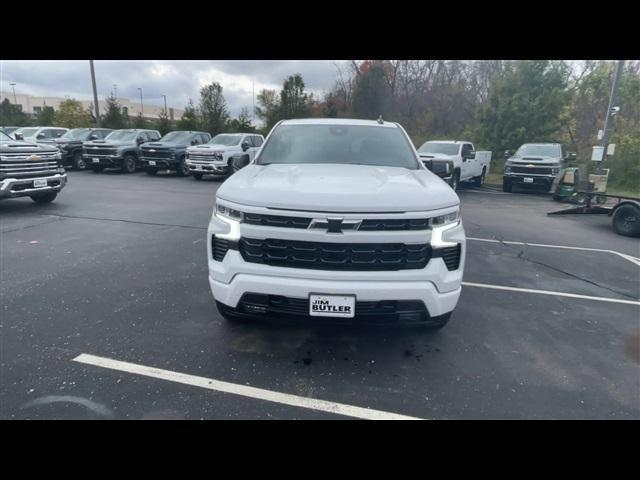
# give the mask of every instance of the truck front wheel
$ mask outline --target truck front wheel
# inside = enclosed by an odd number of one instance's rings
[[[616,209],[613,215],[613,229],[620,235],[634,237],[640,237],[640,207],[628,204],[620,206]]]
[[[199,181],[202,180],[203,176],[203,173],[194,173],[192,174],[194,178],[194,179]]]
[[[459,171],[455,171],[453,174],[451,182],[451,186],[454,191],[457,191],[460,179],[460,173]]]
[[[181,177],[183,177],[189,175],[190,170],[184,158],[182,158],[176,168],[177,175]]]
[[[123,172],[128,173],[134,173],[136,170],[136,159],[134,155],[128,154],[123,158],[121,168]]]
[[[510,178],[504,177],[503,176],[503,181],[502,188],[503,192],[511,193],[512,191],[512,183]]]
[[[49,192],[49,193],[38,195],[34,195],[30,197],[34,202],[40,204],[44,204],[52,202],[57,196],[57,192]]]
[[[78,151],[73,154],[73,167],[78,170],[83,170],[86,168],[86,164],[83,159],[82,154],[82,152]]]

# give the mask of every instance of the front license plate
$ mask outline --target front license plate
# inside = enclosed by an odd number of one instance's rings
[[[149,161],[149,165],[151,166],[155,166],[156,165],[156,161]]]
[[[201,165],[197,165],[195,166],[196,170],[202,170],[202,166]]]
[[[95,163],[99,163],[99,158],[92,158],[92,162]]]
[[[45,179],[34,179],[33,183],[34,187],[34,188],[38,188],[47,187],[47,180]]]
[[[355,314],[355,309],[356,297],[351,295],[341,296],[314,294],[310,294],[309,299],[309,315],[314,316],[339,317],[348,318],[353,318]]]
[[[530,177],[526,177],[523,179],[524,183],[534,183],[534,179]]]

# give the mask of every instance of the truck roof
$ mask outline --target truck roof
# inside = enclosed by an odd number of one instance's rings
[[[474,142],[463,140],[432,140],[425,143],[440,143],[451,144],[468,143],[472,143]]]
[[[308,119],[291,119],[282,121],[281,124],[286,125],[343,125],[366,126],[372,126],[384,128],[398,128],[397,123],[385,121],[384,123],[380,123],[376,120],[349,119],[339,118],[310,118]]]

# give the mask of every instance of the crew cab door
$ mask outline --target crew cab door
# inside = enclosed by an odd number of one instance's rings
[[[462,162],[461,163],[461,176],[460,180],[466,181],[471,178],[480,174],[477,170],[478,161],[475,157],[475,151],[472,143],[463,143],[460,154]]]

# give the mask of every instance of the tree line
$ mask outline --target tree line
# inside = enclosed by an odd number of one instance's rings
[[[216,82],[203,86],[197,104],[189,100],[179,121],[171,121],[164,110],[157,121],[127,116],[113,95],[106,99],[106,108],[101,120],[105,128],[156,128],[163,134],[173,129],[206,131],[213,135],[231,131],[268,133],[277,122],[283,119],[311,117],[334,117],[375,119],[382,115],[384,120],[398,122],[405,128],[417,147],[427,140],[442,139],[463,139],[473,141],[477,147],[493,151],[493,172],[502,172],[505,150],[516,150],[523,142],[561,142],[567,151],[576,151],[578,160],[590,164],[591,148],[598,144],[597,132],[602,127],[608,104],[615,62],[597,60],[581,62],[538,60],[532,61],[367,60],[337,63],[334,85],[320,96],[308,91],[302,75],[295,73],[284,79],[280,90],[264,89],[258,93],[255,114],[261,121],[260,129],[253,125],[249,109],[244,107],[237,118],[231,118],[221,85]],[[615,154],[606,164],[611,168],[610,183],[640,191],[640,61],[626,61],[619,88],[617,104],[622,108],[614,120],[614,133],[609,142],[616,144]],[[70,128],[96,125],[91,108],[84,110],[79,102],[72,99],[62,102],[58,112],[45,108],[35,122],[41,125],[58,125]],[[18,107],[6,100],[0,106],[0,117],[4,125],[24,125],[27,121]]]

